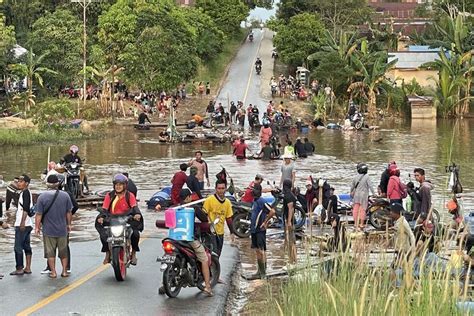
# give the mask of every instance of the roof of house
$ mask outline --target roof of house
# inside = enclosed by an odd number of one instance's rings
[[[394,69],[418,69],[422,65],[426,63],[435,61],[438,57],[438,52],[434,51],[402,51],[398,52],[390,52],[388,56],[388,63],[395,59],[398,59]]]

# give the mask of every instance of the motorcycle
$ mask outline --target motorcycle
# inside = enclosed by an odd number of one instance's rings
[[[354,115],[350,118],[351,125],[357,130],[359,130],[363,128],[365,124],[364,125],[365,121],[363,114],[357,111],[356,111]]]
[[[250,34],[248,37],[250,42],[253,42],[254,37],[253,34]]]
[[[276,95],[277,93],[277,85],[271,85],[271,93],[273,99]]]
[[[80,182],[80,171],[81,165],[75,162],[73,162],[65,165],[66,175],[66,190],[70,192],[76,199],[80,197],[82,193],[82,190]]]
[[[258,64],[255,66],[255,68],[257,75],[260,75],[262,68],[262,66]]]
[[[232,225],[233,225],[234,234],[240,238],[248,238],[250,235],[250,222],[252,210],[252,203],[245,203],[234,200],[235,201],[231,201],[234,212]],[[277,228],[283,226],[283,196],[281,191],[279,188],[275,188],[272,192],[272,198],[268,197],[268,201],[275,210],[275,215],[269,222],[269,227]],[[298,231],[302,229],[306,222],[306,213],[301,203],[297,202],[295,206],[294,223],[295,230]]]
[[[221,124],[223,123],[223,119],[222,114],[218,111],[216,112],[211,113],[211,115],[205,119],[204,120],[202,125],[207,128],[212,128],[217,124]]]
[[[189,243],[185,241],[180,241],[168,238],[164,238],[162,242],[164,253],[163,257],[157,259],[161,264],[160,271],[163,271],[163,283],[166,295],[171,298],[177,297],[183,287],[198,287],[201,291],[205,289],[204,278],[201,269],[201,265],[198,261],[193,249]],[[211,288],[217,284],[220,274],[220,265],[218,255],[209,249],[209,243],[203,243],[208,259],[210,274],[210,278]],[[216,234],[214,227],[220,219],[217,219],[208,227],[212,234]]]
[[[132,229],[129,223],[132,216],[128,215],[126,216],[114,216],[110,218],[110,224],[108,227],[108,242],[111,255],[111,264],[113,268],[115,277],[117,281],[124,281],[126,277],[127,269],[130,265],[132,247],[131,249],[131,241]]]
[[[253,128],[254,127],[256,127],[260,125],[259,120],[259,113],[255,111],[253,111],[249,113],[249,126]]]

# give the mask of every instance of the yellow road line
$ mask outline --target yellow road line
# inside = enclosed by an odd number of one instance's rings
[[[248,80],[247,85],[243,99],[243,103],[245,106],[248,93],[249,89],[254,67],[254,63],[251,63],[250,72]],[[257,56],[258,57],[262,42],[263,42],[265,34],[265,30],[262,31],[262,36],[255,56],[253,60],[255,60]]]
[[[108,265],[103,265],[97,268],[93,271],[79,279],[70,284],[64,288],[43,299],[29,308],[25,309],[17,314],[17,316],[25,316],[35,312],[51,303],[56,300],[75,289],[102,272],[110,266]],[[146,238],[141,238],[139,244],[148,238],[144,237]]]

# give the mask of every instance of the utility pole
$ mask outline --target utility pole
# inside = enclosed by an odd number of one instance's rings
[[[97,1],[99,0],[71,0],[72,3],[78,3],[82,6],[83,10],[83,96],[82,94],[83,100],[83,106],[84,108],[86,104],[87,84],[86,72],[87,58],[87,44],[86,15],[86,11],[88,6],[93,2]],[[80,104],[78,101],[78,106],[77,113],[79,116],[80,110]]]

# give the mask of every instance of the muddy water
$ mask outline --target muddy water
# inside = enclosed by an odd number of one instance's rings
[[[355,165],[362,160],[369,165],[369,173],[374,183],[378,183],[380,175],[389,160],[395,160],[401,168],[401,176],[405,181],[416,166],[423,167],[435,186],[433,194],[435,205],[445,213],[442,206],[447,198],[446,186],[448,175],[445,171],[445,166],[450,160],[461,165],[461,178],[465,191],[463,195],[465,208],[474,210],[473,193],[474,181],[471,176],[474,170],[474,121],[466,120],[457,123],[450,121],[424,121],[412,123],[383,122],[379,130],[371,132],[344,132],[332,130],[313,130],[307,135],[289,134],[293,140],[298,136],[307,137],[315,143],[317,155],[297,161],[297,181],[301,188],[308,175],[325,178],[336,187],[337,193],[348,193],[350,180],[356,174]],[[211,180],[224,165],[237,187],[244,187],[251,181],[256,173],[262,173],[266,179],[278,182],[281,161],[266,162],[257,160],[237,161],[230,155],[230,144],[214,144],[210,143],[165,145],[158,143],[158,130],[142,131],[138,132],[129,127],[116,127],[100,139],[79,142],[80,156],[86,159],[85,165],[92,190],[110,189],[112,174],[127,170],[139,189],[140,207],[145,210],[145,200],[161,187],[167,185],[180,163],[188,161],[197,149],[202,150],[210,168]],[[0,173],[7,181],[20,173],[29,173],[33,179],[32,184],[33,189],[45,189],[39,179],[47,161],[47,146],[37,146],[24,147],[0,147]],[[74,230],[71,238],[76,241],[94,239],[97,235],[92,224],[97,212],[91,209],[80,209],[74,218]],[[269,266],[276,268],[283,265],[281,237],[269,237]],[[239,241],[242,252],[243,271],[253,271],[254,258],[246,241]],[[12,253],[12,229],[0,230],[0,254]],[[236,309],[240,308],[251,290],[252,284],[241,283],[241,293],[236,293]],[[150,211],[145,213],[146,233],[153,235],[157,233],[153,225],[156,214]],[[68,151],[69,145],[53,145],[51,149],[51,159],[57,160]],[[259,146],[253,134],[248,134],[250,147],[256,152]],[[11,211],[7,216],[11,224],[14,215]],[[35,236],[33,242],[38,243]]]

